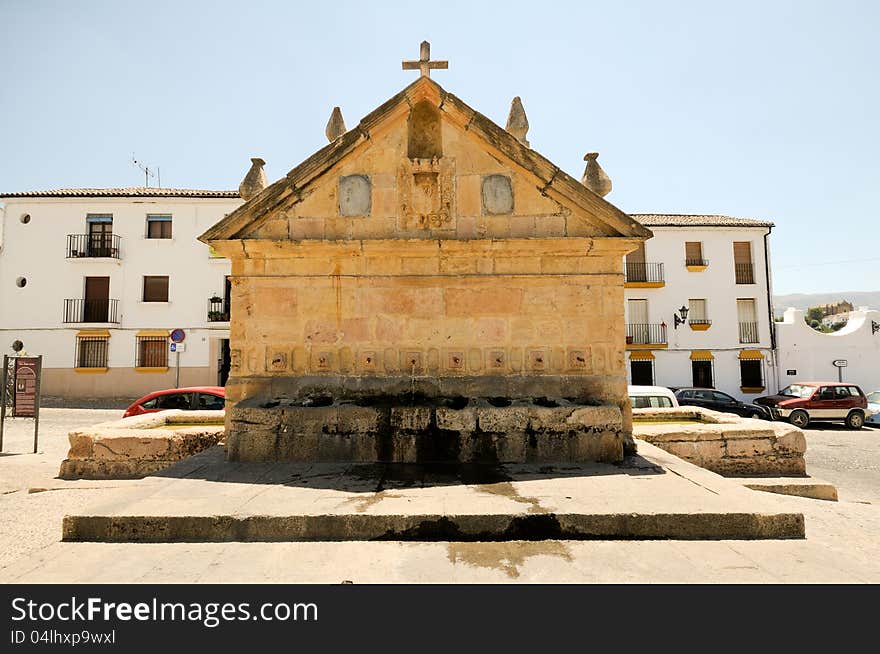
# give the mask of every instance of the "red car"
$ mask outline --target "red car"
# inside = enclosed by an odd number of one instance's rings
[[[225,388],[215,386],[198,386],[200,387],[177,388],[155,391],[138,399],[128,407],[123,416],[128,417],[169,409],[196,410],[222,410],[225,406]]]
[[[774,419],[786,419],[796,427],[805,428],[812,420],[827,421],[844,421],[847,427],[859,430],[872,413],[867,406],[867,399],[860,387],[855,384],[844,382],[796,382],[783,389],[777,395],[755,398],[754,403],[768,407]]]

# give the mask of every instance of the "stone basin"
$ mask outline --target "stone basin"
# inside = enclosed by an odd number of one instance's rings
[[[722,475],[747,477],[768,476],[806,476],[805,460],[806,440],[801,430],[787,423],[740,417],[734,414],[719,412],[699,407],[633,409],[633,433],[635,438],[644,440],[690,462]]]
[[[70,432],[68,458],[62,462],[58,477],[65,479],[135,479],[145,477],[223,441],[224,437],[224,411],[193,411],[167,410],[99,424]]]

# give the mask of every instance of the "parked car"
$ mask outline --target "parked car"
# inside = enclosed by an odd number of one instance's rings
[[[868,402],[867,410],[871,412],[871,415],[866,418],[866,424],[877,426],[880,426],[880,390],[867,394],[866,398]]]
[[[177,388],[155,391],[138,399],[128,407],[123,416],[128,417],[169,409],[194,410],[222,410],[225,406],[225,391],[224,387],[204,386],[200,387]]]
[[[652,386],[631,385],[627,387],[632,408],[670,408],[679,406],[675,396],[670,389],[664,387]]]
[[[683,406],[698,406],[717,411],[732,413],[744,417],[772,420],[771,412],[766,407],[758,405],[745,403],[728,394],[714,389],[691,387],[677,389],[676,396],[679,404]]]
[[[774,419],[786,419],[792,424],[800,428],[806,427],[812,420],[835,421],[843,421],[849,428],[860,429],[871,414],[868,408],[868,401],[862,390],[855,384],[843,382],[796,382],[784,388],[776,395],[757,398],[754,402],[768,407]]]

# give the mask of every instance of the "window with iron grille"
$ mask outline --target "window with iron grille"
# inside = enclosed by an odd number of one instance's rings
[[[169,276],[144,276],[143,281],[143,302],[168,302],[169,292]]]
[[[649,360],[630,360],[631,370],[631,383],[634,385],[654,385],[654,380],[653,361]]]
[[[79,368],[107,368],[109,337],[93,336],[78,336],[76,344],[76,359],[75,366]]]
[[[707,262],[703,259],[702,242],[685,242],[686,265],[691,266],[705,266]]]
[[[172,238],[172,216],[169,214],[148,214],[146,219],[147,227],[146,237],[149,239],[168,239]]]
[[[136,367],[143,367],[164,368],[168,367],[168,346],[166,337],[156,336],[137,336]]]
[[[740,359],[741,382],[741,386],[745,388],[764,388],[762,373],[762,361],[759,359]]]

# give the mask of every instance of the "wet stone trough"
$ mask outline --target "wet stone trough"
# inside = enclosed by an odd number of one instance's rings
[[[296,400],[283,398],[242,400],[227,415],[227,436],[228,458],[232,461],[426,463],[437,462],[484,463],[536,463],[621,462],[626,448],[620,408],[607,405],[596,406],[570,398],[438,397],[409,394],[401,396],[376,395],[335,398],[329,395],[313,395]]]

